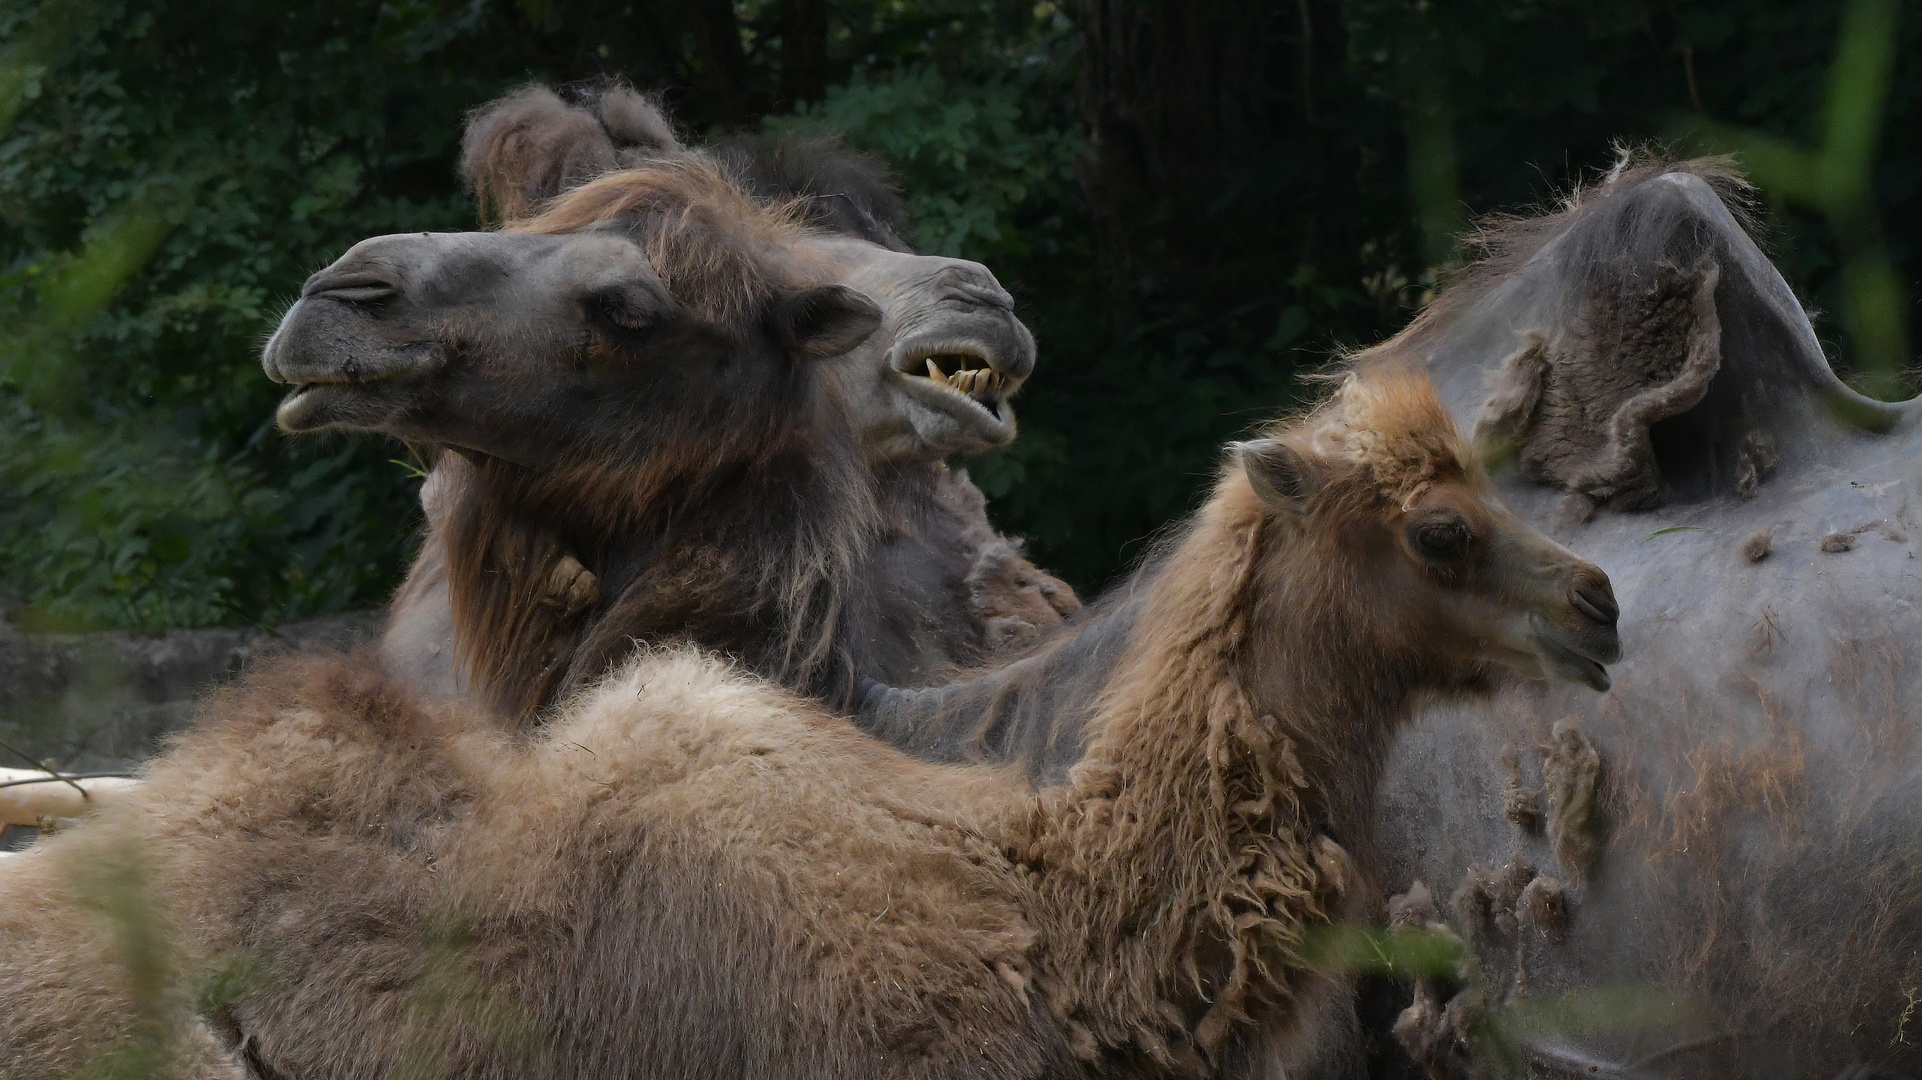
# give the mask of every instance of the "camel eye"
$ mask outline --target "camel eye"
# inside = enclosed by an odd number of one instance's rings
[[[1457,521],[1443,521],[1423,524],[1416,529],[1414,539],[1416,549],[1425,557],[1436,560],[1452,560],[1465,554],[1470,540],[1469,530],[1464,523]]]
[[[645,340],[654,328],[654,313],[634,303],[633,298],[617,290],[606,290],[587,296],[584,306],[591,320],[626,344],[637,344]]]

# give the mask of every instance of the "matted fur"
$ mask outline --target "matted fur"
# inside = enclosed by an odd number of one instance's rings
[[[1092,720],[1089,752],[1063,783],[1035,790],[1015,768],[921,762],[862,734],[844,719],[690,648],[643,649],[618,673],[569,703],[531,740],[517,741],[446,708],[429,707],[363,660],[297,660],[215,700],[192,732],[155,763],[138,801],[48,845],[0,884],[0,907],[106,838],[135,837],[149,856],[184,981],[220,965],[252,972],[198,1016],[266,1076],[380,1076],[417,1062],[445,1075],[907,1076],[1215,1075],[1302,1050],[1300,1033],[1329,984],[1301,961],[1304,936],[1357,900],[1354,868],[1323,832],[1329,788],[1347,783],[1356,758],[1379,753],[1416,694],[1471,686],[1478,661],[1422,626],[1405,596],[1380,591],[1399,557],[1351,540],[1381,526],[1383,479],[1442,471],[1407,448],[1457,446],[1460,437],[1423,429],[1420,381],[1403,391],[1358,395],[1283,436],[1344,433],[1345,457],[1316,459],[1330,472],[1310,514],[1273,506],[1234,463],[1141,590],[1141,615]],[[0,1042],[13,1076],[46,1076],[103,1052],[127,1028],[111,995],[85,999],[44,978],[34,936],[19,929],[0,941],[0,1007],[74,1008],[67,1043]],[[1319,642],[1339,642],[1349,663],[1328,666]],[[1379,439],[1361,437],[1359,416],[1390,424]]]

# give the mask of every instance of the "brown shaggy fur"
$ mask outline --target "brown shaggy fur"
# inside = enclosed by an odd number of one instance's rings
[[[123,837],[147,862],[178,950],[172,987],[228,970],[195,1013],[260,1075],[323,1078],[393,1074],[762,1077],[1208,1075],[1290,1055],[1325,983],[1300,960],[1306,931],[1349,907],[1359,884],[1343,851],[1320,834],[1318,806],[1384,746],[1417,697],[1477,687],[1490,659],[1429,606],[1449,583],[1389,541],[1407,499],[1440,485],[1465,501],[1483,480],[1423,378],[1384,372],[1303,426],[1277,433],[1318,476],[1312,496],[1277,500],[1273,459],[1243,454],[1140,589],[1142,613],[1094,713],[1088,754],[1063,783],[1036,790],[1009,768],[917,762],[794,696],[687,649],[650,650],[563,709],[536,739],[519,743],[453,711],[428,707],[363,660],[294,660],[215,700],[196,728],[153,765],[140,801],[47,844],[0,883],[0,912]],[[109,963],[87,993],[51,971],[37,932],[16,922],[0,940],[0,1010],[37,1019],[0,1029],[0,1077],[46,1077],[96,1059],[131,1027]],[[85,924],[70,904],[50,917]]]
[[[682,421],[665,446],[636,451],[635,461],[601,460],[535,478],[498,462],[445,457],[425,491],[431,533],[394,606],[397,613],[452,605],[454,650],[472,686],[513,724],[527,724],[539,707],[601,673],[633,640],[672,635],[738,654],[760,672],[833,701],[844,700],[850,671],[920,683],[1033,638],[1079,608],[1069,587],[1037,570],[990,527],[979,492],[936,460],[894,460],[876,476],[849,458],[842,414],[818,381],[804,375],[788,388],[792,399],[741,401],[742,422]],[[737,335],[757,329],[791,267],[808,274],[808,244],[820,229],[900,247],[891,226],[902,223],[882,172],[861,157],[831,146],[724,142],[711,153],[684,147],[655,102],[618,82],[553,90],[528,86],[476,112],[464,139],[462,168],[477,198],[513,232],[561,233],[618,222],[633,227],[668,291],[715,327]],[[569,568],[576,596],[556,596],[553,575]]]
[[[814,372],[801,366],[779,400],[738,400],[728,417],[670,417],[629,460],[582,461],[571,469],[537,472],[495,459],[446,458],[438,467],[438,555],[445,560],[459,649],[500,713],[521,718],[553,696],[598,677],[638,638],[673,632],[740,655],[765,673],[810,690],[821,689],[847,614],[842,603],[860,553],[871,543],[878,523],[873,488],[842,410]],[[806,234],[792,214],[757,203],[711,163],[690,156],[602,176],[549,201],[542,214],[514,223],[513,230],[555,234],[615,222],[635,231],[669,295],[721,333],[744,336],[779,315],[776,300],[789,285],[782,262]],[[550,569],[566,555],[595,568],[604,597],[594,619],[583,625],[544,601]]]

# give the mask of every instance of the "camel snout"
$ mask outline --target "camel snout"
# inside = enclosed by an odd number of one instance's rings
[[[1578,617],[1573,628],[1574,640],[1565,643],[1586,658],[1602,665],[1616,663],[1621,657],[1622,649],[1618,626],[1620,610],[1608,577],[1596,567],[1581,567],[1571,576],[1566,596],[1567,604]]]

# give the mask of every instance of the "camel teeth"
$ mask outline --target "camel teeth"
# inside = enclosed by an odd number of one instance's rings
[[[999,393],[1009,381],[1003,374],[988,366],[972,367],[961,366],[952,374],[944,373],[933,357],[928,357],[923,360],[928,379],[962,393],[976,394],[983,393]]]

